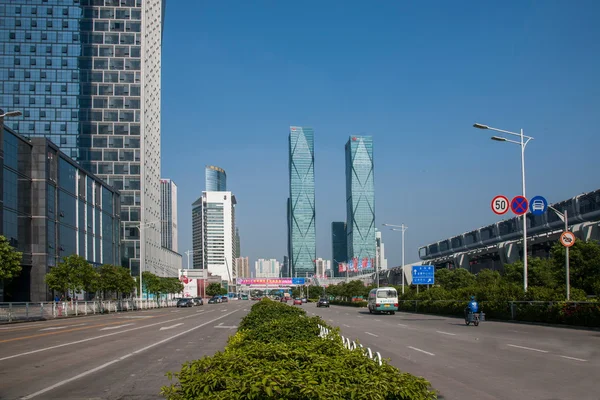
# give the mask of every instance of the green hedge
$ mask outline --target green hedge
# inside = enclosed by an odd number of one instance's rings
[[[179,372],[167,375],[178,382],[162,388],[161,394],[169,400],[205,399],[209,400],[284,399],[297,400],[320,399],[326,400],[349,399],[365,399],[381,400],[388,399],[433,400],[437,397],[426,380],[399,371],[385,361],[380,365],[364,356],[360,350],[349,351],[345,348],[338,334],[339,329],[333,329],[318,317],[307,317],[304,310],[292,307],[265,299],[253,306],[251,312],[242,320],[238,332],[230,338],[225,350],[212,356],[185,363]],[[333,332],[326,338],[319,338],[319,325],[327,327]]]

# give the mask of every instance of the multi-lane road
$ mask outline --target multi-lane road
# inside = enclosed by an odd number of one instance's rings
[[[234,334],[241,319],[255,302],[233,301],[229,303],[179,309],[171,308],[0,326],[0,399],[128,399],[159,399],[160,387],[168,383],[165,372],[179,370],[183,362],[200,358],[223,349],[229,335]],[[340,327],[343,334],[380,353],[399,369],[427,378],[445,399],[505,400],[523,399],[538,400],[600,399],[600,332],[497,322],[482,322],[479,327],[467,326],[459,319],[420,314],[371,315],[363,309],[344,307],[316,308],[314,303],[300,305],[311,315],[318,315],[331,325]]]
[[[197,359],[223,349],[229,335],[235,333],[238,324],[252,304],[248,301],[233,301],[227,304],[207,305],[189,308],[167,308],[115,314],[0,326],[0,399],[6,400],[13,399],[159,399],[160,387],[170,382],[165,376],[166,371],[178,371],[184,361]]]
[[[372,315],[365,309],[334,306],[330,308],[317,308],[312,303],[303,306],[309,313],[321,316],[330,325],[340,327],[344,336],[359,340],[363,345],[381,353],[382,357],[391,359],[391,363],[403,371],[426,377],[445,399],[504,400],[567,400],[600,399],[600,332],[543,326],[487,321],[477,327],[465,325],[461,319],[419,314],[397,313],[393,316],[387,315]]]

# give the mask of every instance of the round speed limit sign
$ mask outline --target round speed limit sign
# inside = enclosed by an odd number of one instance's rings
[[[510,208],[510,204],[508,198],[502,195],[497,195],[499,196],[494,197],[491,203],[491,207],[493,212],[498,215],[502,215],[506,213],[509,209]]]

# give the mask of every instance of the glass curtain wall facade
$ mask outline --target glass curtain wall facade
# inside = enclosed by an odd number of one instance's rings
[[[171,179],[161,179],[161,222],[162,226],[161,235],[161,239],[162,247],[169,249],[175,252],[178,252],[178,227],[177,186]]]
[[[227,176],[225,170],[219,167],[215,166],[206,166],[205,171],[205,181],[206,191],[227,191],[227,187],[226,182]]]
[[[47,137],[59,146],[68,156],[121,192],[121,210],[123,246],[121,263],[137,275],[142,262],[145,270],[162,275],[176,275],[182,257],[161,247],[160,205],[160,85],[163,0],[151,0],[0,0],[0,47],[0,96],[5,109],[23,111],[23,116],[6,122],[22,135]]]
[[[205,230],[204,226],[205,220],[203,217],[203,197],[201,197],[192,204],[192,232],[193,264],[193,269],[202,269],[206,268],[206,259],[204,250],[205,246]]]
[[[348,258],[364,268],[368,266],[370,260],[370,268],[374,267],[376,253],[374,179],[373,146],[372,136],[351,136],[345,146],[346,162],[347,233],[347,246]]]
[[[339,272],[339,263],[344,263],[348,260],[347,243],[346,222],[332,222],[331,226],[332,238],[332,267],[334,276],[344,276],[347,274]]]
[[[314,273],[315,269],[314,261],[316,257],[315,197],[314,164],[314,132],[312,128],[306,128],[291,126],[289,137],[289,164],[290,192],[288,213],[290,261],[292,276],[303,277]]]

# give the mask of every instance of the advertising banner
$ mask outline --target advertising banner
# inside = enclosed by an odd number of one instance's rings
[[[305,282],[305,278],[238,278],[237,283],[241,285],[258,285],[262,286],[271,285],[275,286],[278,285],[303,285]]]
[[[183,297],[187,298],[191,298],[198,297],[198,280],[196,279],[191,279],[186,276],[181,276],[180,275],[179,280],[184,284]]]

